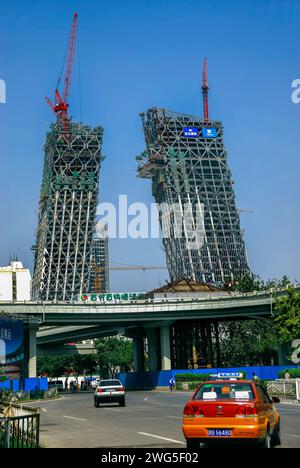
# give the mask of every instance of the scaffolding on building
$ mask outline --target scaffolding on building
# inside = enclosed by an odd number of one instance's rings
[[[33,299],[62,301],[73,300],[83,292],[89,290],[92,248],[92,243],[95,230],[95,218],[98,199],[100,166],[102,161],[101,150],[103,135],[102,127],[93,128],[68,121],[68,131],[65,130],[65,123],[59,119],[56,123],[52,124],[46,138],[43,175],[39,207],[36,243],[34,247],[35,257],[32,291]]]
[[[110,289],[109,280],[109,273],[110,269],[109,264],[108,232],[108,225],[106,224],[97,227],[97,233],[93,240],[92,253],[91,269],[90,280],[90,285],[89,292],[94,294],[101,293],[108,293]]]
[[[152,108],[141,115],[147,150],[137,157],[139,177],[152,180],[152,193],[159,208],[164,247],[171,281],[175,281],[187,278],[194,281],[221,285],[230,280],[241,277],[249,271],[242,231],[233,186],[234,182],[229,167],[223,140],[223,128],[221,122],[173,112],[164,109]],[[182,230],[182,236],[177,236],[178,224],[178,215]],[[197,241],[192,249],[188,247],[193,237]],[[202,224],[197,221],[197,215],[200,211]],[[178,212],[174,214],[174,205]],[[187,205],[188,213],[184,210]]]

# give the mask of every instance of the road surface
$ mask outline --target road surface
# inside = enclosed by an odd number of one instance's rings
[[[80,393],[63,395],[61,399],[36,403],[41,409],[41,440],[45,447],[52,448],[56,447],[65,448],[102,448],[106,447],[149,448],[185,448],[185,440],[181,430],[182,413],[185,402],[189,399],[190,394],[179,392],[140,391],[140,392],[127,392],[126,408],[122,408],[114,404],[101,405],[98,409],[93,407],[93,393]],[[277,406],[281,412],[283,448],[300,448],[300,405],[281,404]]]

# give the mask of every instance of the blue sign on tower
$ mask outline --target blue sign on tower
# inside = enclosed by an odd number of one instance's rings
[[[199,136],[199,129],[196,127],[187,127],[183,128],[184,137],[191,138],[195,138]]]
[[[215,138],[217,135],[217,129],[215,128],[203,128],[202,131],[202,136],[205,138]]]

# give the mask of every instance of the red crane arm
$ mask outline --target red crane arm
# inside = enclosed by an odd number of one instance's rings
[[[72,74],[72,68],[74,60],[75,51],[75,47],[77,32],[78,19],[78,15],[76,12],[73,17],[73,20],[71,30],[70,38],[68,47],[68,51],[66,68],[66,72],[64,82],[64,87],[63,91],[62,100],[67,104],[68,99],[70,91],[71,82]]]
[[[52,110],[53,111],[55,112],[54,106],[51,101],[48,97],[45,97],[46,101]]]
[[[70,92],[71,81],[72,73],[72,68],[74,60],[76,39],[77,33],[78,15],[76,12],[73,17],[70,37],[68,45],[68,52],[67,56],[65,73],[64,82],[64,86],[62,96],[57,88],[55,91],[54,100],[54,105],[49,98],[46,98],[47,103],[56,114],[57,116],[57,121],[61,122],[63,130],[68,133],[68,106],[69,108],[68,100]],[[59,83],[61,80],[59,78]]]

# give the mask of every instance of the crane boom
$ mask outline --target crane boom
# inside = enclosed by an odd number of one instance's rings
[[[75,51],[75,46],[77,34],[78,18],[78,14],[74,13],[71,29],[71,32],[68,45],[68,51],[67,55],[65,76],[63,81],[64,85],[62,96],[57,88],[55,91],[54,100],[54,104],[52,104],[51,100],[46,97],[46,100],[51,109],[54,111],[57,117],[57,121],[61,122],[63,130],[68,131],[68,106],[69,108],[68,100],[70,93],[71,82],[72,76],[72,71],[74,59]],[[58,82],[61,83],[61,76]]]
[[[65,80],[64,81],[63,99],[66,104],[69,98],[71,82],[72,74],[72,68],[74,60],[75,50],[75,46],[77,34],[78,16],[76,12],[73,17],[73,19],[69,43],[67,60]]]

